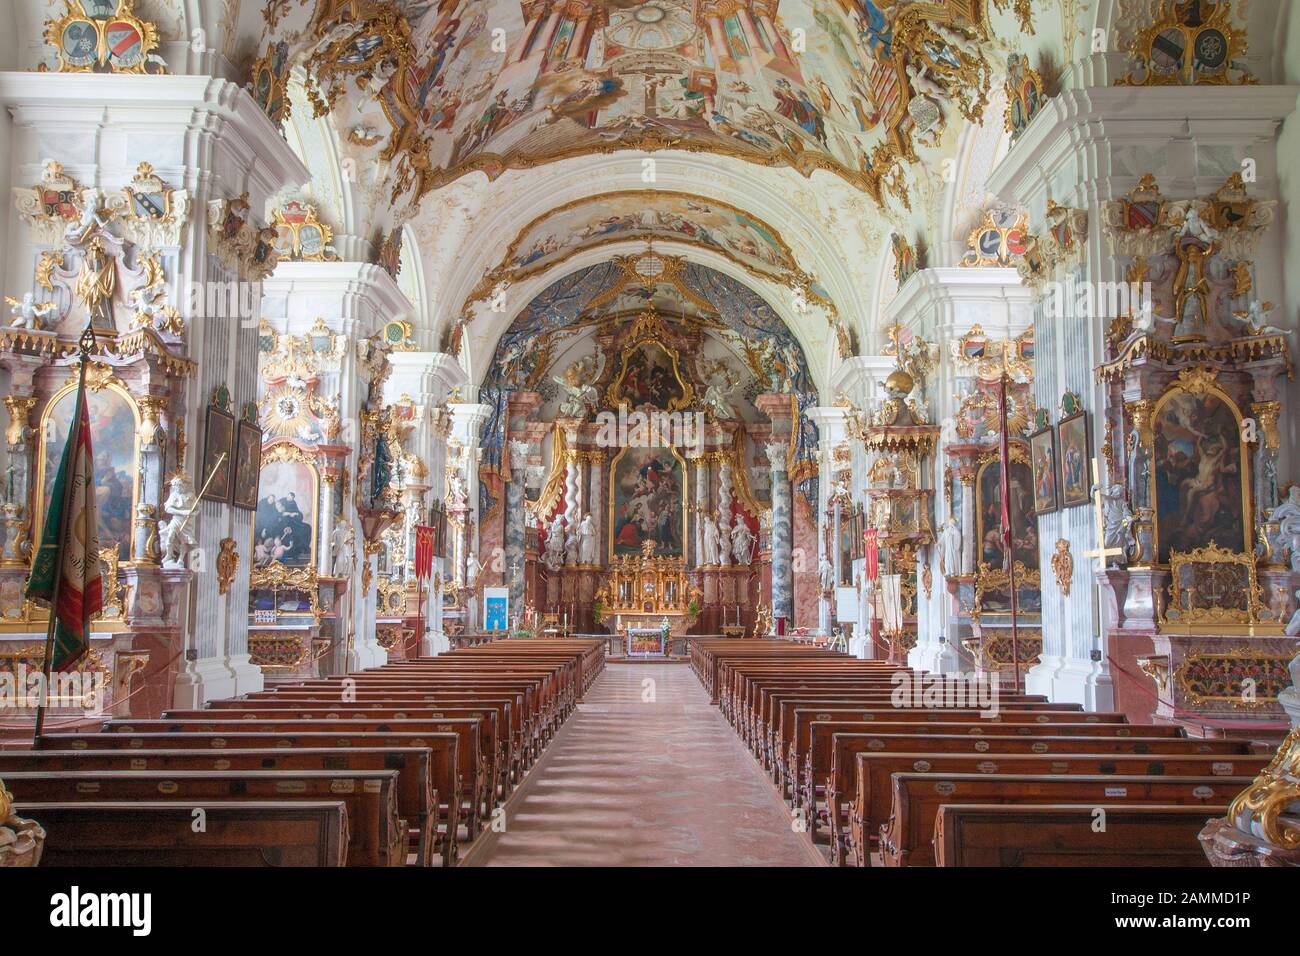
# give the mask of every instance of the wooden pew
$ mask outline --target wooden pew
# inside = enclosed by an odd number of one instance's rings
[[[937,866],[1080,867],[1204,867],[1210,864],[1196,836],[1208,819],[1225,815],[1228,803],[1191,806],[1160,804],[1125,804],[1105,803],[1084,805],[971,804],[939,806],[933,841]],[[1097,810],[1105,811],[1105,830],[1093,828]]]
[[[106,750],[80,750],[0,751],[0,775],[15,772],[125,770],[214,770],[219,771],[280,770],[290,772],[302,770],[398,770],[398,813],[408,822],[410,845],[419,866],[431,865],[438,839],[439,805],[430,770],[432,752],[426,748],[332,748],[310,749],[299,748],[247,750],[234,749]]]
[[[480,741],[481,718],[409,719],[372,720],[362,719],[324,719],[302,720],[278,719],[237,719],[222,713],[215,713],[203,720],[116,720],[105,723],[103,732],[130,734],[205,732],[226,735],[245,731],[282,734],[286,733],[327,732],[341,735],[345,741],[354,735],[369,733],[397,733],[411,735],[453,732],[460,736],[458,771],[462,779],[462,808],[468,819],[468,839],[472,841],[477,834],[484,810],[491,799],[491,779]]]
[[[290,773],[275,771],[99,771],[87,772],[65,771],[20,772],[5,775],[6,786],[22,801],[56,803],[171,799],[190,802],[192,809],[213,803],[270,800],[339,800],[347,804],[350,835],[347,858],[348,866],[404,866],[407,859],[407,829],[397,810],[397,771],[301,771]]]
[[[349,842],[346,804],[341,801],[276,800],[272,801],[231,801],[204,805],[205,825],[201,832],[194,832],[194,803],[150,800],[110,802],[19,802],[14,808],[20,815],[37,820],[47,832],[40,865],[54,867],[117,867],[162,866],[218,867],[238,866],[337,867],[346,863]]]
[[[834,734],[833,768],[826,795],[833,863],[865,865],[866,849],[875,842],[879,827],[887,821],[890,807],[889,776],[894,772],[927,772],[1036,773],[1043,772],[1213,776],[1240,775],[1258,759],[1247,741],[1177,738],[1059,737],[989,737],[976,739],[960,736]],[[1037,759],[1042,763],[1027,763],[1025,758]]]
[[[1206,811],[1203,820],[1215,815],[1216,808],[1224,807],[1253,780],[1252,776],[1200,777],[1067,775],[1063,776],[895,773],[892,777],[892,807],[889,821],[881,828],[880,846],[884,866],[935,865],[932,843],[939,806],[963,804],[1031,804],[1122,805],[1130,803],[1195,806]]]
[[[345,736],[326,732],[288,733],[246,732],[242,729],[234,733],[199,732],[138,734],[55,734],[46,736],[46,745],[53,750],[95,751],[118,750],[136,753],[165,750],[190,749],[220,753],[225,750],[253,750],[277,754],[290,753],[298,749],[309,750],[324,749],[347,752],[353,749],[377,749],[396,754],[407,748],[426,750],[430,753],[430,774],[435,795],[439,801],[439,828],[436,848],[444,866],[455,865],[458,855],[462,787],[458,767],[459,737],[454,733],[396,734],[349,734]]]

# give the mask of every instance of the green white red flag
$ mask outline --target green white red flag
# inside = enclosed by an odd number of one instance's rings
[[[89,651],[90,618],[102,609],[103,603],[93,477],[93,459],[88,411],[84,383],[78,391],[73,421],[54,484],[41,537],[25,596],[50,609],[56,619],[50,669],[58,673],[74,668]]]

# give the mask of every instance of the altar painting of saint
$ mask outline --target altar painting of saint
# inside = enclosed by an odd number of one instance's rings
[[[1037,525],[1035,510],[1034,478],[1029,464],[1013,460],[1010,465],[1009,484],[1013,558],[1032,570],[1039,568]],[[1001,462],[995,461],[983,466],[978,475],[978,561],[998,570],[1004,567],[1004,546],[1001,535]]]
[[[648,404],[658,409],[673,410],[683,404],[687,398],[684,387],[679,378],[674,357],[659,342],[645,342],[625,356],[623,369],[616,385],[616,399],[636,408]]]
[[[311,466],[300,461],[278,459],[264,462],[260,474],[260,483],[254,523],[253,567],[265,567],[274,562],[290,567],[307,567],[312,563],[316,502],[316,476]]]
[[[614,462],[611,486],[611,556],[640,556],[645,541],[655,542],[655,557],[682,557],[684,537],[684,471],[682,461],[666,448],[627,448]]]
[[[1171,551],[1187,552],[1211,544],[1236,552],[1246,551],[1240,425],[1231,407],[1215,394],[1178,393],[1163,403],[1154,423],[1155,441],[1155,481],[1159,560],[1167,563]]]
[[[120,561],[129,560],[138,465],[137,461],[136,416],[130,401],[124,393],[112,387],[86,393],[94,464],[98,539],[101,548],[117,547]],[[68,435],[76,396],[76,389],[70,389],[46,412],[43,428],[44,444],[38,521],[33,527],[41,528]]]

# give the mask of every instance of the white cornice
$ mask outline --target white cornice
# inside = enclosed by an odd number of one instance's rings
[[[323,300],[331,300],[333,307],[346,326],[337,330],[351,334],[367,335],[377,331],[385,323],[411,314],[412,306],[388,272],[378,265],[356,262],[281,262],[262,285],[263,297],[284,296],[302,312],[289,315],[292,331],[303,332],[323,313]],[[414,333],[418,343],[421,335],[431,334],[428,330],[416,329]],[[302,329],[295,327],[306,322]]]
[[[0,102],[8,107],[17,125],[90,137],[93,144],[109,133],[133,132],[139,136],[166,136],[169,132],[204,133],[230,141],[223,144],[232,179],[239,178],[238,189],[247,189],[254,209],[260,209],[277,191],[307,183],[310,173],[245,90],[230,81],[201,76],[150,76],[119,74],[62,74],[23,72],[0,72]],[[185,161],[195,179],[206,179],[216,174],[212,167],[215,150],[187,135]],[[142,155],[116,158],[133,164],[153,157]]]
[[[1022,201],[1066,162],[1100,146],[1109,152],[1128,145],[1158,148],[1172,141],[1192,137],[1208,143],[1237,144],[1272,140],[1280,123],[1296,109],[1299,86],[1091,87],[1065,90],[1049,100],[990,176],[988,188],[1008,201]],[[1094,170],[1099,175],[1110,175],[1109,168]]]
[[[1005,324],[1007,331],[1022,331],[1027,325],[1034,294],[1021,283],[1017,271],[1010,268],[984,267],[978,268],[940,267],[921,270],[910,277],[886,308],[884,316],[887,325],[899,324],[925,332],[931,330],[949,334],[960,329],[955,312],[958,304],[982,307],[988,317],[978,319],[990,333],[1002,330],[990,325],[993,320]],[[1018,309],[1023,312],[1024,322],[1014,322],[1012,318]]]

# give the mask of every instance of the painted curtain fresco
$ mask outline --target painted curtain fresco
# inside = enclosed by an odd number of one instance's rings
[[[683,557],[684,479],[682,461],[667,450],[660,448],[628,448],[615,462],[611,488],[611,550],[613,556],[640,555],[645,541],[656,543],[656,555],[662,557]]]
[[[138,464],[136,454],[136,416],[130,400],[112,387],[86,392],[94,460],[98,540],[101,549],[117,546],[120,561],[129,560]],[[38,521],[33,527],[40,529],[67,439],[75,400],[75,389],[64,394],[48,412],[44,420],[44,447]]]
[[[313,562],[313,530],[315,526],[316,485],[315,474],[309,465],[301,461],[274,460],[264,463],[260,475],[260,486],[254,525],[253,562],[255,567],[264,567],[275,561],[290,567],[306,567]]]
[[[1240,449],[1240,428],[1232,409],[1216,395],[1179,393],[1163,404],[1154,422],[1155,442],[1155,482],[1160,562],[1167,562],[1170,550],[1186,552],[1215,543],[1220,547],[1239,552],[1245,550],[1243,495]]]
[[[1023,562],[1026,567],[1032,570],[1039,568],[1037,521],[1034,509],[1034,483],[1030,466],[1024,462],[1013,460],[1010,465],[1009,486],[1013,537],[1012,548],[1014,560]],[[1001,518],[1001,463],[995,460],[981,469],[978,476],[978,560],[999,571],[1004,565],[1004,547],[1000,536]]]

